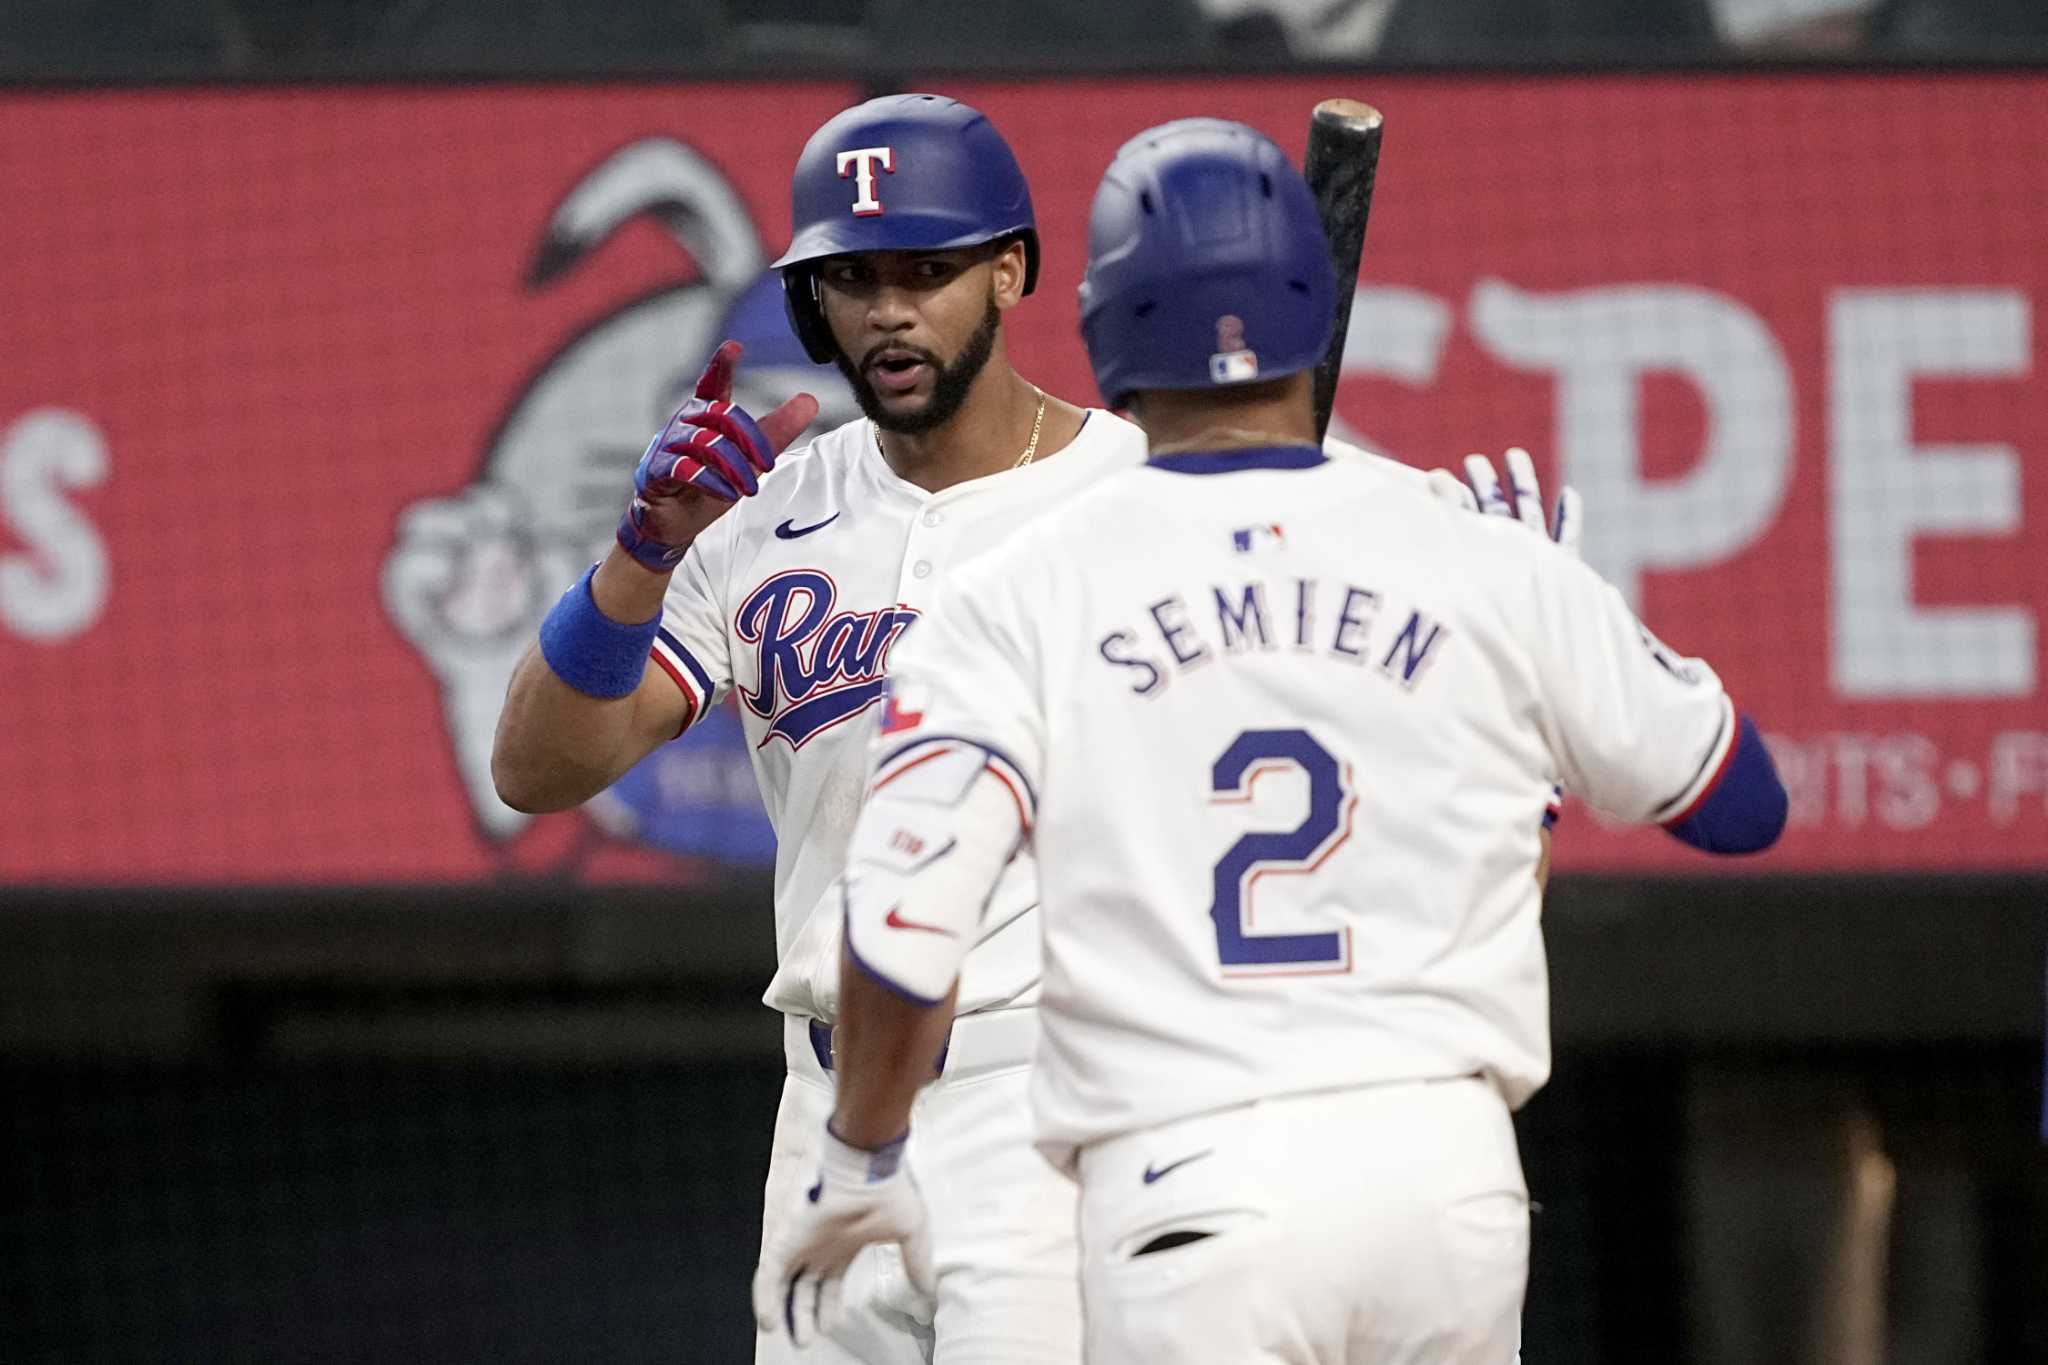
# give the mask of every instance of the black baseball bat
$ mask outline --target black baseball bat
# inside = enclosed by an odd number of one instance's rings
[[[1380,112],[1359,101],[1335,98],[1322,101],[1313,110],[1303,169],[1304,177],[1315,196],[1337,277],[1335,322],[1328,348],[1315,370],[1314,397],[1318,441],[1328,429],[1346,340],[1382,142],[1383,120]]]

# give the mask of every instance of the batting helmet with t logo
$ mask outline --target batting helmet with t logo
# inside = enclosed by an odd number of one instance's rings
[[[1022,238],[1026,253],[1025,294],[1036,285],[1039,250],[1029,189],[1010,147],[982,113],[954,100],[930,94],[900,94],[873,99],[834,116],[810,138],[798,160],[792,184],[793,236],[790,247],[773,265],[782,272],[789,318],[808,355],[818,363],[830,362],[836,348],[818,301],[816,264],[824,258],[861,252],[955,249],[1012,237]]]

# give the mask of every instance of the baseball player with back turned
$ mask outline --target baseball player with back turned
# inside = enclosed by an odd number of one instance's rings
[[[865,784],[866,748],[892,653],[940,585],[1037,511],[1145,458],[1141,432],[1105,410],[1083,410],[1044,393],[1011,368],[1001,320],[1034,286],[1039,254],[1027,184],[1003,137],[979,112],[948,99],[914,93],[869,101],[831,119],[808,141],[793,176],[794,240],[780,261],[792,323],[813,360],[841,367],[867,415],[775,460],[816,411],[803,394],[755,421],[728,401],[737,347],[720,348],[696,393],[647,448],[616,549],[560,601],[513,677],[492,756],[499,795],[520,810],[559,810],[586,800],[734,691],[777,840],[774,899],[778,969],[765,998],[785,1016],[785,1079],[767,1182],[765,1240],[815,1173],[832,1100],[840,950],[839,876]],[[1031,1147],[1025,1069],[1036,1047],[1039,944],[1034,870],[1022,859],[1003,876],[966,956],[949,1045],[925,1057],[919,1127],[937,1285],[913,1287],[893,1246],[861,1259],[834,1342],[762,1338],[757,1360],[926,1362],[1071,1365],[1081,1348],[1072,1184]]]
[[[1104,400],[1133,413],[1151,445],[1147,464],[1102,479],[954,574],[900,649],[846,870],[837,1101],[803,1190],[791,1189],[754,1281],[760,1326],[792,1332],[836,1311],[841,1271],[864,1244],[898,1243],[919,1275],[928,1246],[944,1251],[951,1166],[930,1164],[928,1076],[1014,857],[1035,855],[1044,937],[1041,1031],[1029,1089],[1039,1149],[1078,1178],[1087,1360],[1097,1365],[1179,1362],[1504,1362],[1513,1356],[1527,1263],[1527,1200],[1509,1116],[1548,1076],[1547,998],[1534,869],[1553,778],[1615,817],[1655,823],[1709,853],[1761,850],[1781,831],[1786,797],[1758,734],[1705,663],[1666,650],[1584,564],[1508,519],[1463,514],[1372,462],[1329,458],[1316,447],[1309,374],[1330,333],[1334,280],[1310,193],[1276,146],[1244,126],[1203,118],[1151,129],[1118,153],[1093,204],[1081,326]]]

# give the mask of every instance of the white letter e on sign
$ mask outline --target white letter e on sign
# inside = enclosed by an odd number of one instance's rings
[[[885,208],[876,195],[876,164],[884,171],[893,173],[893,150],[885,146],[842,151],[837,154],[837,171],[841,178],[848,177],[850,167],[856,180],[858,195],[852,206],[854,216],[880,215]]]

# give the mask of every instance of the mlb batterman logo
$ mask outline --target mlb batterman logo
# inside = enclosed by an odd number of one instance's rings
[[[1242,319],[1235,315],[1225,314],[1216,320],[1217,351],[1210,358],[1210,373],[1213,384],[1243,383],[1258,378],[1259,369],[1256,354],[1245,346]]]
[[[884,206],[876,194],[876,165],[884,172],[894,173],[893,148],[885,146],[842,151],[837,154],[836,165],[839,177],[845,178],[852,174],[856,184],[857,196],[850,210],[854,216],[876,216],[884,213]]]

